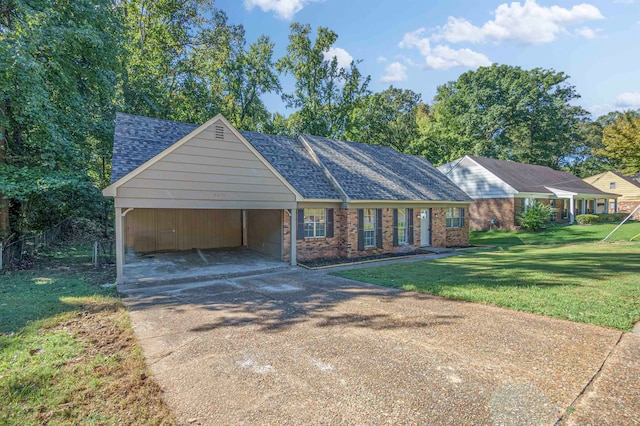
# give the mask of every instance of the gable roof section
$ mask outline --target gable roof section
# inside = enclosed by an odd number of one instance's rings
[[[196,125],[119,113],[117,112],[114,138],[111,183],[115,182],[134,170],[199,127]]]
[[[552,169],[548,167],[482,157],[468,156],[474,161],[501,179],[519,192],[532,193],[552,194],[553,192],[549,188],[574,193],[607,196],[611,195],[600,190],[585,182],[581,179],[569,173]]]
[[[467,202],[472,200],[424,158],[400,153],[392,148],[337,140],[323,137],[303,135],[304,139],[343,190],[350,200],[397,200],[412,201],[416,200],[431,201],[456,201]]]
[[[640,188],[640,182],[637,177],[632,177],[623,175],[621,172],[616,171],[612,171],[610,172],[614,174],[620,178],[637,187]]]
[[[304,198],[311,199],[341,199],[340,195],[325,174],[321,166],[315,163],[301,141],[292,138],[247,131],[240,131],[244,138],[257,149]]]

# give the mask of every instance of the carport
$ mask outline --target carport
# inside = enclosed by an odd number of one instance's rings
[[[124,266],[127,258],[145,254],[229,248],[242,248],[255,251],[281,262],[288,257],[295,266],[295,243],[286,249],[292,251],[285,256],[284,226],[286,220],[295,234],[297,216],[291,213],[301,196],[221,115],[200,126],[182,125],[173,122],[119,114],[116,124],[112,178],[112,184],[103,191],[104,196],[115,199],[115,217],[117,283],[126,282]]]

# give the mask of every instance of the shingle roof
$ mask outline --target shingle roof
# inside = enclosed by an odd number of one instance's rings
[[[483,157],[476,157],[470,156],[470,158],[514,188],[519,192],[544,193],[553,193],[548,188],[583,194],[602,195],[609,195],[585,182],[581,179],[569,173],[552,169],[546,166],[534,165],[494,159]]]
[[[400,153],[391,148],[305,135],[305,139],[322,162],[349,197],[354,200],[414,200],[437,201],[472,201],[469,197],[424,158]]]
[[[196,129],[197,125],[118,113],[116,119],[113,150],[111,183],[115,182],[133,170]]]
[[[322,164],[318,164],[300,140],[291,138],[246,131],[239,132],[305,199],[342,199],[341,195],[324,171],[323,165],[352,200],[413,200],[436,201],[472,201],[469,197],[422,157],[402,154],[391,148],[343,141],[313,136],[304,137]],[[196,125],[118,113],[116,119],[112,166],[112,184],[196,129]]]
[[[298,139],[246,131],[239,131],[273,166],[304,198],[313,199],[341,199],[341,196],[325,174],[321,166],[314,162],[306,149]]]

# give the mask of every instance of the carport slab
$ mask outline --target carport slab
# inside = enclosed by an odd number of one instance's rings
[[[120,291],[126,293],[147,287],[153,287],[169,283],[183,283],[196,280],[238,276],[275,271],[276,270],[289,268],[288,264],[246,248],[227,248],[223,249],[194,250],[164,253],[157,253],[142,255],[128,255],[124,267],[124,285],[119,286]]]
[[[280,273],[213,281],[206,285],[124,299],[130,309],[133,326],[150,368],[181,423],[208,424],[554,424],[595,375],[621,334],[617,331],[476,304],[455,301],[363,284],[313,271],[291,270]]]

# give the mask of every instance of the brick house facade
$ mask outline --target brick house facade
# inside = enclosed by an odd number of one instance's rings
[[[334,258],[358,258],[376,255],[405,252],[408,247],[415,250],[423,246],[444,247],[460,247],[468,245],[469,237],[469,220],[464,220],[462,226],[454,228],[446,228],[446,216],[447,208],[441,207],[430,208],[431,226],[431,241],[421,241],[421,208],[412,208],[413,226],[406,232],[411,232],[412,237],[407,237],[412,243],[394,244],[394,208],[380,208],[382,220],[382,237],[381,246],[359,248],[358,240],[359,236],[358,227],[359,219],[358,208],[339,208],[333,209],[334,221],[333,220],[334,231],[332,237],[296,238],[296,249],[298,261]],[[283,223],[284,261],[290,261],[291,235],[289,212],[285,211],[283,217]],[[469,217],[469,207],[461,207],[464,211],[464,218]]]

